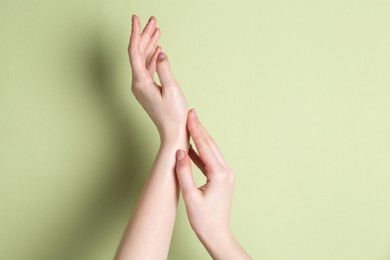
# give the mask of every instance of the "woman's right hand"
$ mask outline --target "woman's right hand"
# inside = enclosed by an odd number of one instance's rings
[[[178,150],[176,154],[176,172],[186,207],[187,214],[192,228],[213,259],[251,259],[249,255],[241,248],[239,244],[234,238],[230,228],[230,214],[234,185],[235,177],[232,171],[226,163],[219,149],[200,122],[193,108],[188,114],[187,123],[187,127],[198,151],[198,153],[190,147],[188,154],[182,150]],[[196,164],[206,177],[207,183],[197,189],[192,175],[191,160]]]

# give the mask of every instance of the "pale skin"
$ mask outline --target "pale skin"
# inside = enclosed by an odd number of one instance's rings
[[[176,214],[179,192],[181,188],[189,221],[192,228],[213,259],[251,259],[234,238],[230,225],[230,212],[234,183],[234,175],[224,160],[217,146],[200,122],[193,108],[189,113],[187,103],[179,85],[173,76],[167,56],[157,44],[161,34],[160,30],[157,26],[156,18],[151,17],[143,30],[137,16],[132,16],[132,30],[128,50],[132,72],[132,93],[148,114],[156,126],[161,140],[158,152],[150,173],[131,216],[115,256],[115,260],[140,259],[167,259]],[[197,188],[192,177],[191,160],[199,167],[206,177],[207,183],[201,187]],[[199,154],[188,144],[191,135]],[[154,82],[154,75],[157,71],[160,83]]]

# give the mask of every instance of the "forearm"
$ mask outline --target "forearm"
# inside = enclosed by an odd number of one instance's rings
[[[226,233],[217,231],[212,233],[201,235],[197,235],[202,243],[212,258],[217,260],[221,259],[222,260],[250,260],[251,258],[240,245],[235,239],[231,232]]]
[[[175,164],[175,154],[178,149],[188,150],[188,135],[185,129],[171,139],[163,139],[149,176],[145,184],[121,242],[115,260],[130,259],[166,259],[169,247],[175,220],[179,190],[174,170]]]

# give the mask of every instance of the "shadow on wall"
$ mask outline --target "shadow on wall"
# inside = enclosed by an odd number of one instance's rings
[[[74,53],[75,57],[81,54],[84,58],[86,68],[85,75],[92,82],[83,87],[87,88],[96,99],[103,111],[105,120],[111,125],[110,142],[114,143],[120,158],[115,158],[115,162],[106,162],[108,167],[102,167],[102,172],[93,173],[93,176],[105,176],[107,180],[100,182],[101,186],[95,189],[93,194],[88,194],[88,198],[82,198],[83,202],[87,207],[78,212],[76,216],[63,222],[65,225],[53,230],[51,240],[46,243],[37,256],[32,255],[30,259],[84,259],[96,246],[100,241],[104,240],[107,230],[112,229],[112,224],[123,219],[118,218],[124,215],[129,216],[132,207],[141,189],[150,165],[146,165],[146,158],[141,157],[145,148],[145,136],[142,136],[142,130],[126,112],[121,108],[121,104],[115,98],[114,93],[115,89],[113,75],[108,67],[111,63],[107,48],[103,45],[104,35],[97,33],[92,37],[85,37],[87,44],[83,41],[82,46],[88,46],[87,50],[83,49],[78,53]],[[127,222],[123,222],[123,231]],[[118,244],[120,239],[118,236]]]

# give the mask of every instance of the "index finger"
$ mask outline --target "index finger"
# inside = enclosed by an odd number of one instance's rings
[[[202,125],[194,109],[191,109],[188,116],[188,121],[187,119],[189,133],[193,140],[198,151],[200,157],[204,164],[206,169],[217,169],[222,167],[226,167],[226,164],[220,151],[218,147],[215,142]]]
[[[141,26],[139,18],[135,15],[133,15],[132,18],[132,24],[130,40],[128,48],[128,51],[130,59],[131,66],[133,70],[133,71],[140,72],[145,65],[140,51],[141,35]]]

